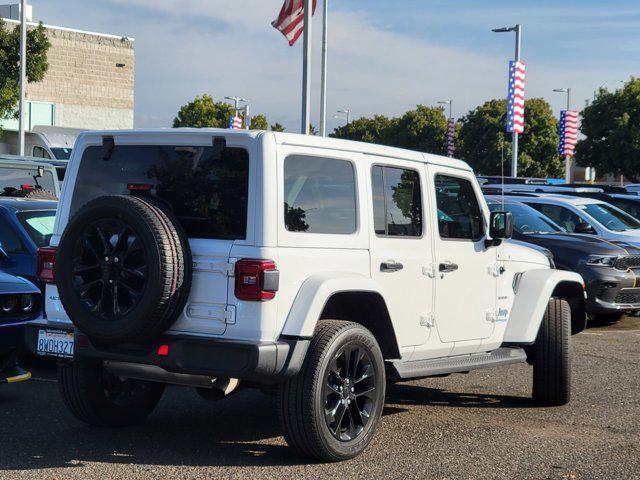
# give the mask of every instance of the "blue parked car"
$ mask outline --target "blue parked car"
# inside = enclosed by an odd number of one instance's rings
[[[57,201],[45,200],[32,200],[16,198],[6,198],[0,197],[0,271],[23,277],[37,284],[36,279],[36,251],[38,247],[48,246],[53,230]]]
[[[41,314],[41,292],[37,287],[27,280],[0,271],[0,384],[13,383],[28,380],[32,375],[17,365],[16,356],[23,344],[23,327],[25,323],[38,318]]]

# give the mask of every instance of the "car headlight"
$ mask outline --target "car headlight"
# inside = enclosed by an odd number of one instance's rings
[[[20,297],[20,309],[21,311],[26,313],[31,311],[34,307],[35,303],[35,299],[34,295],[29,294],[25,294]]]
[[[14,310],[15,307],[17,302],[16,303],[16,298],[13,295],[9,296],[4,296],[0,302],[0,307],[4,313],[8,313]]]
[[[618,257],[613,255],[591,255],[587,257],[586,265],[596,266],[609,267],[613,268],[616,261]]]

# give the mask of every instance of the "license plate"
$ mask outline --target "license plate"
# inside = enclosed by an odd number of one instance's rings
[[[40,329],[38,333],[38,339],[36,349],[37,355],[72,358],[74,354],[74,333],[62,330],[48,330]]]

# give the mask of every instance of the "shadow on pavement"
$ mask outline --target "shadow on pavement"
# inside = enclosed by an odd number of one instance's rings
[[[0,390],[0,470],[24,470],[67,467],[74,468],[89,462],[159,466],[172,465],[199,466],[260,466],[308,464],[309,460],[296,454],[283,442],[273,399],[254,390],[246,390],[219,402],[206,402],[193,391],[187,389],[169,388],[158,409],[142,424],[121,429],[96,428],[84,425],[71,416],[63,405],[54,382],[33,381],[24,384],[24,389]]]
[[[464,393],[452,392],[440,389],[428,388],[422,386],[407,384],[396,384],[394,385],[389,385],[387,393],[387,404],[395,406],[410,405],[442,406],[449,407],[476,408],[539,408],[530,397],[524,397],[486,394]]]
[[[49,468],[77,468],[89,462],[138,465],[142,468],[177,465],[192,466],[279,466],[311,463],[308,459],[298,456],[285,445],[278,421],[274,399],[255,390],[245,390],[219,402],[206,402],[190,389],[169,387],[157,410],[141,425],[120,429],[97,428],[83,425],[68,413],[59,396],[52,367],[36,368],[36,376],[42,380],[27,382],[22,386],[0,389],[0,470],[27,470]],[[409,405],[424,405],[475,408],[534,408],[530,398],[494,395],[459,393],[409,384],[389,384],[384,416],[403,413]]]

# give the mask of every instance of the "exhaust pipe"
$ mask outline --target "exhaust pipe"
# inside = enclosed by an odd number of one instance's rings
[[[104,361],[103,364],[105,369],[114,375],[123,378],[158,382],[193,387],[197,388],[203,397],[217,400],[225,397],[237,389],[240,383],[238,379],[232,378],[220,378],[203,375],[197,375],[169,372],[158,366],[123,362],[109,361]]]

